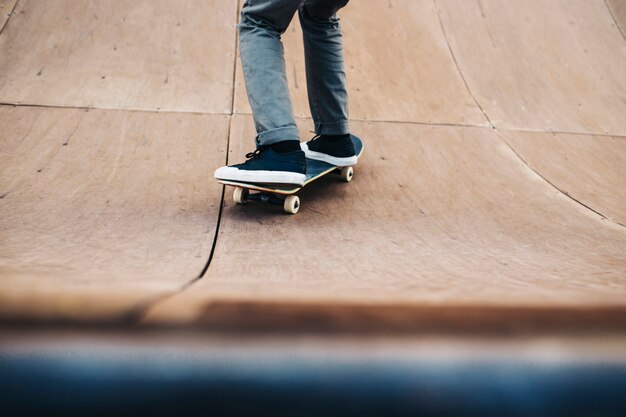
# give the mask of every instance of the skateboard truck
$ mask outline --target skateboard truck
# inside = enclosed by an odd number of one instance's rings
[[[300,198],[293,194],[302,187],[298,187],[291,191],[287,196],[283,193],[276,192],[271,189],[264,189],[235,186],[233,193],[233,201],[237,204],[243,205],[251,201],[260,202],[274,205],[283,206],[283,210],[289,214],[295,214],[299,211],[300,205]],[[344,167],[342,168],[336,168],[333,172],[338,173],[343,181],[348,182],[352,180],[354,173],[353,167]],[[259,191],[257,192],[250,192],[252,191]]]
[[[233,199],[236,204],[245,204],[249,201],[253,201],[282,206],[285,212],[291,214],[296,214],[300,207],[300,200],[298,196],[294,195],[288,195],[284,198],[280,198],[278,194],[274,194],[266,191],[251,193],[249,188],[235,187],[233,194]]]

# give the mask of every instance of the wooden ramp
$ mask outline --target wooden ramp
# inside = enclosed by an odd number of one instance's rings
[[[237,0],[197,0],[113,2],[56,0],[0,2],[3,20],[13,10],[0,34],[0,320],[138,323],[145,325],[199,325],[217,329],[338,329],[344,331],[536,330],[589,332],[608,330],[622,334],[626,327],[626,43],[621,27],[624,9],[619,2],[596,0],[517,1],[411,0],[358,0],[342,11],[353,132],[363,138],[367,147],[350,185],[329,178],[300,192],[304,208],[294,217],[268,206],[238,207],[210,175],[217,166],[240,161],[253,146],[254,131],[236,51]],[[284,37],[289,81],[303,139],[310,135],[300,31],[296,19]]]
[[[228,197],[225,202],[216,248],[207,275],[188,290],[156,306],[148,317],[150,321],[199,322],[221,326],[225,320],[247,325],[265,322],[264,307],[272,317],[292,314],[286,306],[309,313],[293,315],[297,327],[302,316],[323,318],[325,324],[343,326],[344,314],[353,317],[346,305],[359,309],[365,304],[380,310],[384,321],[401,322],[411,317],[406,307],[418,307],[415,325],[424,326],[422,315],[433,307],[442,308],[465,322],[466,312],[500,307],[505,311],[531,307],[543,309],[580,308],[583,317],[589,308],[619,307],[614,317],[623,326],[625,292],[624,285],[626,235],[622,227],[570,199],[527,166],[494,130],[469,127],[431,126],[411,124],[354,122],[352,127],[370,141],[349,185],[331,177],[301,191],[302,209],[297,216],[285,218],[275,207],[234,205]],[[250,116],[235,116],[231,133],[231,148],[236,156],[247,149],[254,127]],[[395,305],[401,317],[388,317]],[[523,137],[511,132],[515,140]],[[376,319],[368,317],[369,326]]]

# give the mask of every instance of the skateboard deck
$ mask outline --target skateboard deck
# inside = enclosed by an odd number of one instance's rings
[[[353,167],[339,167],[325,162],[306,158],[307,170],[306,177],[304,185],[274,184],[250,183],[226,180],[218,180],[219,183],[235,187],[233,195],[233,200],[238,204],[245,204],[249,201],[258,201],[273,204],[282,205],[286,213],[294,214],[299,210],[300,204],[299,196],[293,195],[304,187],[318,179],[330,173],[338,172],[342,180],[346,182],[351,181],[353,174]],[[351,135],[357,158],[361,156],[364,146],[360,138]],[[256,191],[254,194],[249,191]]]

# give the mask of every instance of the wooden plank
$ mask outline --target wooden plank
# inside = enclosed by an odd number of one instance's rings
[[[0,29],[3,29],[6,23],[10,17],[13,10],[17,1],[18,0],[0,0]]]
[[[511,2],[492,0],[469,2],[462,0],[438,0],[442,20],[453,52],[470,89],[493,123],[499,127],[529,130],[543,130],[620,135],[626,135],[626,43],[616,26],[603,0],[557,0],[546,2],[527,0]]]
[[[610,11],[614,18],[618,27],[622,34],[626,36],[626,3],[622,0],[606,0],[607,6],[609,7]]]
[[[347,79],[349,89],[350,117],[356,119],[403,121],[415,121],[429,123],[452,123],[474,125],[486,125],[487,121],[473,100],[457,71],[444,37],[433,2],[429,0],[391,0],[382,2],[378,0],[361,0],[351,3],[339,12],[343,29]],[[301,30],[297,15],[283,38],[285,48],[287,75],[296,116],[310,116],[306,90],[306,82]],[[250,113],[240,61],[238,61],[235,89],[235,113]]]
[[[553,184],[614,221],[622,219],[622,148],[611,141],[623,138],[546,135],[505,131],[501,127],[625,135],[626,47],[604,3],[597,1],[499,2],[360,0],[343,10],[352,118],[485,126],[486,120],[457,71],[456,60],[471,89],[499,129],[353,121],[353,132],[365,138],[367,150],[350,185],[327,178],[302,190],[302,212],[286,217],[279,208],[260,205],[239,208],[227,196],[213,261],[204,279],[157,305],[145,316],[145,323],[202,323],[213,327],[284,326],[353,329],[480,329],[486,325],[499,331],[536,326],[589,331],[624,328],[626,284],[626,230],[570,199],[529,168],[508,145]],[[228,116],[0,106],[0,319],[37,318],[44,320],[117,320],[135,317],[146,303],[176,291],[200,273],[211,251],[222,188],[209,175],[226,160]],[[76,106],[222,113],[230,112],[236,1],[187,1],[40,2],[23,0],[0,38],[0,101],[58,106]],[[308,115],[301,45],[297,23],[285,34],[288,70],[297,115]],[[254,147],[251,116],[234,117],[229,158],[233,163]],[[240,73],[236,85],[235,112],[248,112]],[[573,184],[584,176],[589,184]],[[551,161],[563,166],[546,168]]]
[[[11,23],[0,37],[0,101],[4,103],[84,107],[226,113],[231,112],[235,38],[236,0],[189,0],[85,1],[61,0],[53,1],[20,1]]]
[[[531,132],[504,132],[503,136],[514,149],[532,168],[562,191],[608,218],[622,225],[626,225],[626,138]]]
[[[165,113],[13,107],[0,106],[0,230],[0,316],[83,319],[109,319],[126,314],[140,303],[166,292],[174,291],[200,274],[210,253],[215,231],[222,187],[209,179],[208,169],[225,161],[229,116]]]
[[[458,323],[479,317],[504,325],[529,311],[534,323],[551,321],[545,311],[563,309],[556,317],[573,317],[589,329],[602,320],[623,326],[626,289],[626,230],[572,201],[530,170],[492,129],[354,122],[355,133],[363,138],[367,150],[355,169],[355,177],[350,184],[324,179],[300,192],[302,206],[298,216],[286,216],[278,209],[265,205],[237,206],[226,198],[215,254],[206,276],[184,292],[161,303],[151,310],[145,321],[152,323],[204,323],[221,327],[247,320],[279,323],[332,325],[356,321],[364,328],[381,317],[382,322],[411,325],[411,310],[422,316],[418,323],[429,323],[436,328],[437,318]],[[230,140],[233,155],[242,155],[253,145],[254,129],[251,117],[235,117]],[[585,320],[593,309],[609,312],[599,320]]]

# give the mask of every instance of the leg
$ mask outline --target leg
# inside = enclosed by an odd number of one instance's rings
[[[344,67],[342,34],[336,12],[347,4],[349,0],[305,0],[303,5],[299,10],[299,17],[303,32],[306,65],[307,87],[309,103],[315,126],[316,137],[301,146],[308,158],[319,160],[338,166],[350,166],[358,163],[350,133],[348,118],[348,106],[346,82]]]
[[[307,88],[311,113],[314,120],[316,133],[323,135],[344,135],[349,133],[346,79],[344,68],[342,33],[336,12],[347,4],[349,0],[305,0],[303,5],[299,10],[299,17],[303,32],[306,67]]]
[[[243,163],[221,167],[216,170],[214,176],[219,180],[252,183],[267,183],[303,185],[306,179],[306,166],[305,153],[300,149],[299,135],[292,109],[286,77],[283,46],[280,39],[303,0],[245,0],[241,14],[241,22],[238,27],[240,52],[248,96],[252,109],[257,132],[256,142],[257,150],[246,155],[247,160]]]
[[[238,27],[239,35],[239,47],[248,97],[253,112],[257,133],[256,142],[257,148],[288,140],[299,140],[299,134],[293,114],[286,76],[283,45],[280,38],[288,26],[300,4],[299,0],[245,0],[241,14],[241,22]]]

